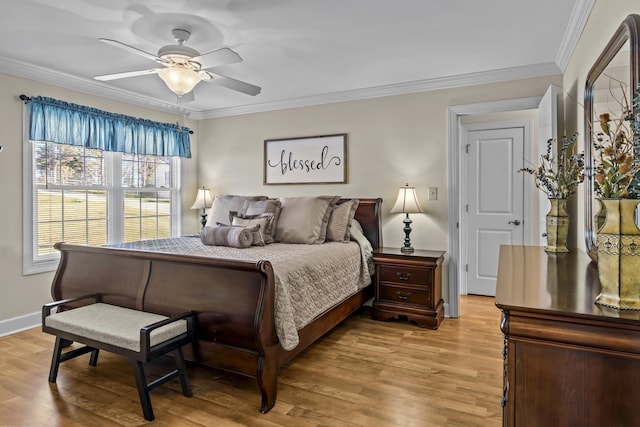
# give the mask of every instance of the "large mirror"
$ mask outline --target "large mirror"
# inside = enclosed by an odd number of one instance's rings
[[[622,23],[587,75],[585,91],[585,186],[585,230],[586,248],[592,259],[596,260],[597,256],[595,246],[597,233],[601,220],[598,216],[600,206],[595,194],[593,166],[594,166],[594,134],[598,131],[600,114],[610,113],[611,117],[620,117],[624,106],[630,106],[640,83],[639,48],[638,33],[640,26],[640,15],[629,15]],[[636,162],[640,163],[640,147],[634,147]]]

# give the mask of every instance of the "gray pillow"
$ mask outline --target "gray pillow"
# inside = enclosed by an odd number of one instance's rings
[[[359,203],[359,199],[352,199],[334,207],[331,214],[328,224],[327,229],[326,241],[349,242],[350,238],[350,234],[351,222],[354,218]]]
[[[201,242],[207,245],[226,246],[240,248],[246,248],[251,246],[253,238],[252,234],[252,230],[244,227],[238,227],[226,225],[221,225],[219,226],[205,226],[201,234]]]
[[[338,196],[319,196],[315,197],[290,197],[281,199],[282,206],[276,226],[276,241],[283,243],[312,244],[320,244],[325,242],[328,222],[333,208],[340,197]]]
[[[230,211],[240,211],[247,200],[266,200],[267,196],[249,196],[227,195],[216,195],[208,214],[207,226],[214,226],[217,224],[221,224],[230,225],[229,214]]]
[[[268,220],[267,218],[253,218],[251,219],[234,216],[232,219],[232,225],[236,226],[249,227],[252,229],[252,245],[257,246],[265,246],[265,242],[264,231],[262,231],[266,229]]]
[[[275,231],[281,208],[281,202],[277,199],[268,199],[266,200],[249,200],[245,201],[241,212],[238,213],[237,217],[248,218],[259,218],[263,217],[268,219],[266,228],[263,232],[266,244],[269,244],[275,242]]]
[[[375,267],[372,254],[373,250],[372,246],[368,239],[365,237],[363,229],[360,223],[355,219],[352,220],[350,235],[351,233],[350,239],[357,242],[360,246],[361,252],[364,257],[367,261],[367,265],[369,273],[372,276],[375,272]]]

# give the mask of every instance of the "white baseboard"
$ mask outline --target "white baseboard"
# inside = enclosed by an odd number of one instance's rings
[[[13,318],[0,321],[0,337],[8,335],[35,327],[40,326],[42,321],[41,316],[42,316],[41,312],[35,312],[33,313]]]
[[[35,312],[33,313],[0,321],[0,337],[8,335],[39,326],[41,326],[41,312]],[[449,304],[444,302],[444,313],[445,317],[449,317]],[[371,299],[364,304],[370,306],[372,301]]]

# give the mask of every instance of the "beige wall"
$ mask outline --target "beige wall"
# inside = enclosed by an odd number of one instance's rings
[[[592,10],[579,42],[564,73],[563,78],[565,113],[565,125],[567,134],[577,131],[581,134],[580,141],[584,148],[584,88],[588,72],[625,17],[631,14],[640,14],[640,5],[637,0],[598,0]],[[577,202],[577,215],[575,223],[577,228],[578,240],[578,247],[585,248],[583,229],[584,225],[584,191],[579,191]]]
[[[383,238],[385,246],[400,247],[403,243],[403,214],[389,214],[399,187],[407,183],[416,186],[420,202],[426,213],[410,215],[413,221],[412,243],[415,248],[449,250],[448,177],[448,142],[447,121],[448,107],[469,104],[543,95],[550,83],[561,84],[561,76],[549,77],[403,95],[206,120],[200,124],[199,182],[213,189],[214,193],[264,194],[272,196],[332,194],[353,197],[383,197]],[[262,184],[264,139],[343,133],[348,133],[348,155],[349,183],[341,185],[304,185],[266,186]],[[438,187],[438,201],[428,201],[428,187]],[[446,300],[448,291],[447,266],[445,262],[443,294]]]
[[[0,217],[0,335],[15,323],[8,323],[6,319],[13,319],[38,312],[43,303],[50,301],[50,287],[54,272],[22,276],[22,229],[23,223],[22,200],[22,142],[23,105],[17,97],[21,94],[32,96],[46,96],[110,111],[159,121],[174,122],[180,118],[173,115],[138,107],[64,89],[0,73],[0,143],[3,147],[0,157],[0,198],[2,205]],[[183,161],[182,183],[184,190],[181,204],[184,209],[183,232],[192,232],[197,230],[198,224],[197,213],[188,209],[193,201],[198,186],[196,164],[198,132],[192,136],[192,149],[194,158]],[[186,127],[197,128],[197,122],[186,120]]]
[[[550,83],[565,87],[565,131],[568,135],[577,130],[583,135],[582,103],[585,75],[626,14],[640,12],[636,0],[598,0],[564,75],[428,92],[206,120],[197,123],[187,122],[195,131],[192,148],[195,159],[184,161],[183,185],[184,233],[197,230],[197,213],[189,210],[197,186],[206,185],[216,193],[267,194],[273,196],[312,194],[339,194],[344,196],[383,197],[383,238],[386,246],[401,246],[403,237],[401,215],[388,213],[399,187],[407,182],[417,187],[420,200],[427,213],[413,216],[412,242],[416,248],[449,249],[448,229],[447,130],[447,108],[451,106],[543,95]],[[22,109],[17,97],[20,93],[49,96],[108,110],[160,120],[175,121],[175,116],[0,74],[0,143],[5,149],[0,155],[0,195],[3,204],[0,226],[0,332],[3,320],[34,313],[48,298],[52,273],[21,276],[22,257]],[[348,133],[349,182],[343,185],[267,186],[262,185],[263,140],[270,138],[306,136],[342,132]],[[578,201],[578,217],[573,226],[581,230],[583,218],[581,194]],[[427,187],[438,187],[438,201],[428,201]],[[447,274],[442,292],[447,296]]]

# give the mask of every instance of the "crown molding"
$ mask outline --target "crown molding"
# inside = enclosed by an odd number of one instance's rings
[[[564,73],[588,19],[596,0],[577,0],[572,11],[569,22],[557,53],[555,61],[562,73]]]
[[[200,111],[161,101],[154,98],[112,87],[96,81],[82,78],[9,59],[0,57],[0,71],[9,74],[77,91],[148,108],[188,117],[197,120],[232,116],[285,109],[359,100],[443,89],[492,83],[561,74],[560,70],[554,62],[443,77],[339,92],[330,93],[277,101]]]
[[[203,119],[225,117],[284,109],[318,105],[413,93],[460,87],[547,76],[561,74],[560,70],[554,62],[527,66],[516,67],[423,80],[354,90],[331,93],[265,103],[256,104],[197,112],[192,114],[191,119]]]
[[[4,57],[0,57],[0,72],[1,72],[76,91],[106,98],[151,109],[158,110],[188,117],[195,112],[195,110],[178,106],[173,104],[157,100],[157,99],[120,89],[92,80],[80,78],[72,75],[10,59]]]

